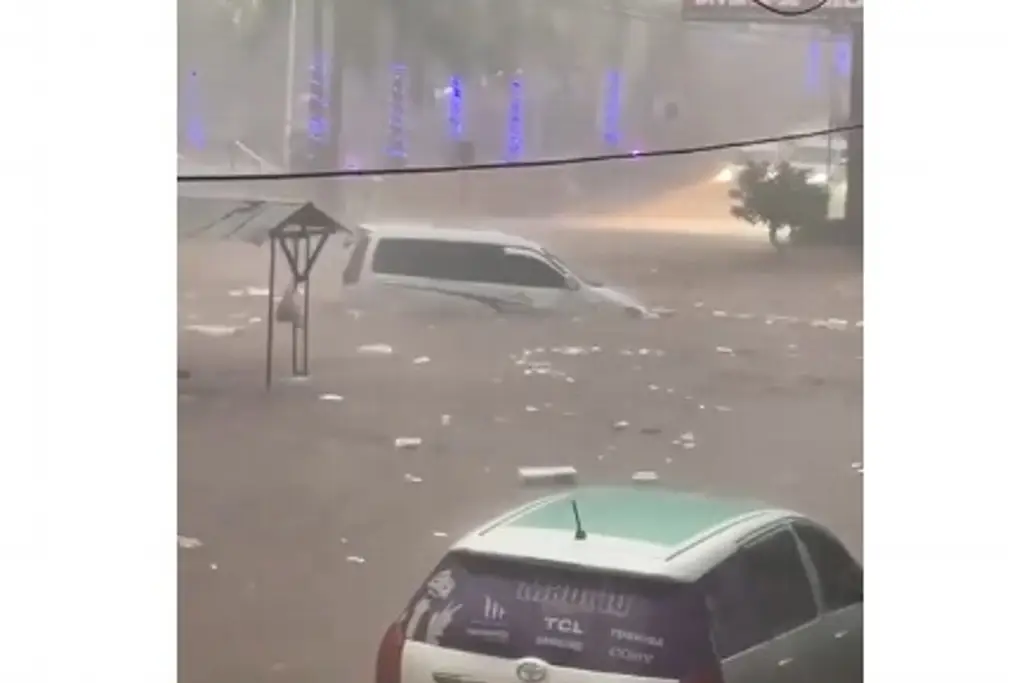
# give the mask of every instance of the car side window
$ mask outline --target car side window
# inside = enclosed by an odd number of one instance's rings
[[[781,528],[744,546],[701,579],[713,618],[713,634],[718,655],[724,659],[785,634],[817,617],[817,609],[810,583],[793,533],[787,528]]]
[[[537,258],[515,253],[507,253],[503,255],[497,276],[503,284],[530,287],[563,289],[567,287],[565,276],[550,265]]]
[[[386,238],[379,241],[373,260],[373,271],[384,274],[470,282],[486,282],[493,281],[492,273],[501,255],[500,249],[489,245],[437,240]]]
[[[840,542],[828,532],[814,525],[805,523],[796,523],[793,528],[806,550],[817,572],[825,608],[829,610],[835,610],[863,602],[863,572],[861,567]]]

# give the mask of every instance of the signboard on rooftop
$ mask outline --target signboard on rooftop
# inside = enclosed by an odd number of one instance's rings
[[[683,21],[760,23],[845,24],[863,21],[863,0],[779,0],[681,0]]]

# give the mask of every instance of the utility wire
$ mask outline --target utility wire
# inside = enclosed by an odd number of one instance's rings
[[[546,159],[516,162],[494,162],[460,165],[444,165],[390,168],[345,169],[314,171],[214,175],[177,175],[178,183],[196,183],[319,179],[377,176],[439,174],[474,171],[570,166],[612,161],[686,155],[792,141],[864,129],[862,123],[799,133],[680,148]]]

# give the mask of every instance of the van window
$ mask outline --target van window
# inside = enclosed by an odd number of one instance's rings
[[[381,238],[378,242],[372,261],[372,270],[380,274],[462,281],[485,282],[492,278],[502,256],[502,248],[493,245],[464,242],[418,239]]]
[[[566,289],[567,285],[566,276],[550,265],[537,258],[515,253],[504,253],[499,269],[491,275],[489,280],[504,284],[528,287]]]
[[[405,637],[446,648],[507,659],[536,656],[554,665],[614,674],[682,680],[693,674],[719,673],[719,663],[711,642],[709,616],[703,596],[693,585],[546,565],[538,565],[454,552],[443,561],[412,600],[404,616]]]

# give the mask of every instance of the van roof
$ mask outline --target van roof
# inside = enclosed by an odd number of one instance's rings
[[[371,223],[360,226],[369,233],[387,239],[407,239],[473,243],[526,248],[540,251],[543,247],[534,241],[512,234],[492,230],[469,228],[456,228],[438,227],[431,224],[399,223]]]
[[[483,554],[576,565],[637,574],[655,575],[683,580],[695,580],[731,553],[739,542],[768,522],[796,514],[755,502],[661,489],[642,489],[626,487],[584,487],[536,500],[482,526],[459,541],[454,549]],[[587,540],[574,540],[575,521],[570,501],[576,501]]]

